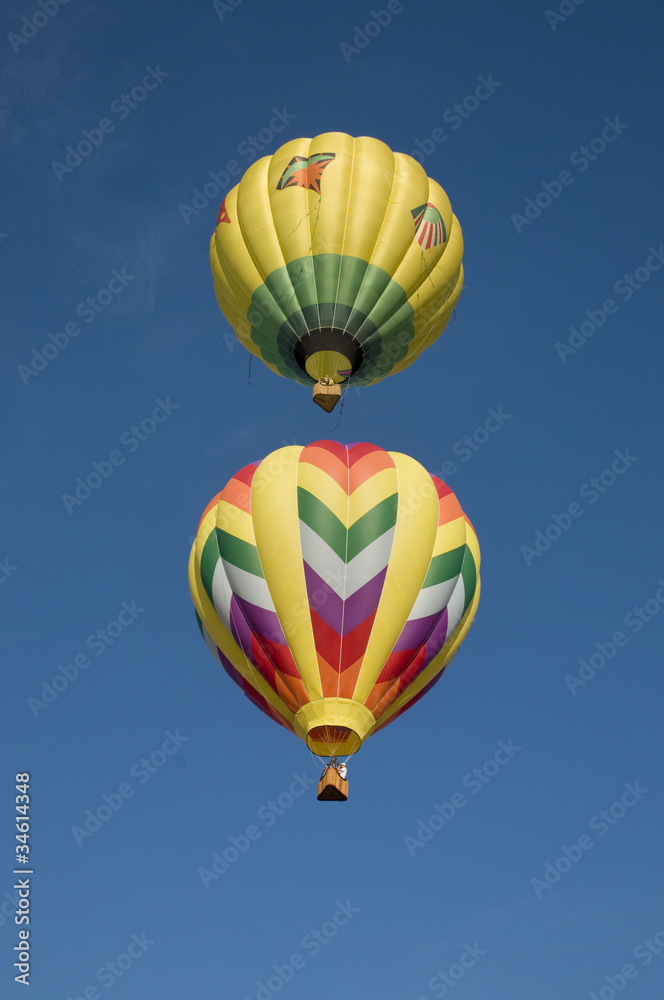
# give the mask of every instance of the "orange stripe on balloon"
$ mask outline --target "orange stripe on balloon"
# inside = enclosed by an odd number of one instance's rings
[[[351,466],[350,475],[350,492],[351,494],[376,474],[388,468],[394,468],[394,463],[389,454],[382,450],[375,449],[374,451],[363,455]]]
[[[356,685],[363,662],[363,656],[360,656],[357,660],[346,668],[340,676],[339,683],[339,697],[348,698],[353,698]]]
[[[206,516],[212,509],[212,508],[216,507],[224,491],[223,490],[215,496],[210,502],[205,509],[200,519],[199,524],[199,530],[202,523]]]
[[[251,513],[251,497],[250,486],[234,477],[228,483],[223,492],[223,499],[230,504],[248,513]]]
[[[463,517],[463,511],[455,495],[451,494],[440,499],[439,504],[439,525],[446,524]]]
[[[345,460],[341,462],[337,456],[331,456],[328,451],[314,444],[303,449],[300,456],[300,462],[308,464],[318,468],[332,480],[339,485],[342,490],[347,493],[349,488],[348,466]],[[337,461],[332,460],[337,457]]]

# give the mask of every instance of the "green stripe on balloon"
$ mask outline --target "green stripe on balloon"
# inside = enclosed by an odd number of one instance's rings
[[[200,568],[201,578],[207,595],[211,603],[214,604],[212,589],[212,582],[216,566],[219,560],[219,552],[215,533],[213,530],[208,536],[204,545],[202,554],[200,558]]]
[[[221,529],[216,528],[217,542],[220,556],[227,562],[262,579],[264,576],[258,554],[255,546]]]
[[[360,386],[389,373],[395,364],[403,359],[414,336],[413,313],[405,292],[385,271],[359,258],[334,254],[320,254],[313,257],[300,258],[272,272],[254,292],[247,316],[251,329],[251,337],[265,360],[274,365],[281,374],[310,386],[314,381],[298,365],[293,354],[297,341],[312,329],[330,327],[346,330],[362,344],[365,354],[361,368],[353,377],[353,384]]]
[[[431,561],[427,575],[422,586],[424,588],[436,585],[449,580],[459,575],[462,570],[462,566],[467,548],[465,544],[454,549],[436,556]]]
[[[465,591],[464,612],[466,611],[472,599],[476,587],[477,579],[477,568],[471,550],[467,546],[466,553],[461,571]]]
[[[299,519],[303,522],[331,548],[339,558],[345,562],[348,539],[347,529],[331,510],[315,496],[302,487],[297,487]]]
[[[350,528],[348,534],[348,552],[346,558],[347,563],[351,560],[360,552],[396,524],[398,505],[398,493],[386,498],[358,519]]]

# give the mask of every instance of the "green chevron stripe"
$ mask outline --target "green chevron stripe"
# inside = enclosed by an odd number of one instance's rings
[[[247,542],[216,527],[216,534],[219,553],[224,560],[237,567],[258,577],[264,577],[256,547]]]
[[[472,554],[470,548],[466,548],[466,556],[464,559],[461,571],[465,591],[464,614],[470,604],[477,585],[477,568]]]
[[[341,560],[346,561],[346,551],[348,539],[347,529],[331,510],[315,496],[302,487],[297,487],[299,518],[327,544]]]
[[[303,488],[298,486],[298,508],[299,518],[330,546],[338,557],[345,563],[349,562],[369,545],[396,524],[398,505],[398,493],[386,498],[365,514],[347,530],[344,524],[316,497]]]
[[[462,570],[462,566],[464,562],[464,555],[468,549],[465,544],[454,549],[434,557],[431,561],[428,572],[423,584],[423,589],[447,581],[458,575]]]
[[[396,493],[383,500],[357,520],[350,528],[348,534],[348,552],[346,560],[348,562],[353,559],[356,555],[396,524],[398,505],[398,494]]]
[[[210,532],[205,542],[200,560],[200,572],[202,581],[207,595],[211,603],[214,604],[212,593],[212,581],[215,569],[219,558],[219,554],[217,541],[214,530]]]

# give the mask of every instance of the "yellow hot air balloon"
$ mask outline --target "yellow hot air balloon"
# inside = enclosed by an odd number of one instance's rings
[[[475,615],[479,597],[479,549],[475,533],[451,489],[411,458],[367,443],[348,446],[320,440],[305,447],[288,446],[237,472],[205,510],[191,552],[188,578],[200,628],[213,655],[242,690],[269,717],[302,739],[313,752],[327,756],[354,753],[368,737],[401,715],[435,684],[463,641]]]
[[[314,387],[314,399],[329,412],[340,396],[340,384],[350,380],[355,387],[368,386],[410,365],[443,331],[462,290],[462,231],[445,192],[411,156],[393,151],[378,139],[333,132],[287,142],[272,156],[255,161],[223,201],[209,250],[217,302],[242,344],[276,373]]]

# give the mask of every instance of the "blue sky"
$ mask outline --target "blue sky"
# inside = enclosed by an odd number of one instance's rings
[[[661,665],[664,552],[661,540],[661,305],[664,286],[664,217],[661,193],[663,9],[654,0],[547,4],[394,0],[389,8],[346,0],[309,9],[291,1],[237,0],[224,4],[8,2],[3,7],[2,149],[4,204],[0,224],[3,321],[0,596],[3,624],[0,970],[2,996],[23,995],[14,978],[14,776],[31,773],[31,996],[35,999],[257,1000],[375,996],[387,1000],[611,997],[650,1000],[664,984],[662,889]],[[199,637],[187,587],[187,553],[202,510],[236,470],[282,445],[326,438],[369,441],[413,456],[447,480],[476,527],[482,552],[482,600],[467,642],[441,683],[408,714],[366,744],[350,766],[351,795],[344,807],[315,802],[315,763],[303,744],[258,713],[218,668]],[[466,283],[453,323],[421,362],[376,386],[347,394],[340,422],[313,407],[306,389],[270,374],[235,343],[214,299],[206,249],[223,193],[210,176],[248,167],[252,135],[271,153],[286,139],[330,130],[376,136],[402,152],[414,151],[447,192],[464,231]],[[96,469],[102,482],[76,505],[61,498]],[[39,708],[45,685],[68,671],[71,681]],[[79,163],[66,152],[86,137],[92,146]],[[87,814],[101,809],[99,828],[82,835]],[[503,414],[498,430],[482,431],[490,410]]]

